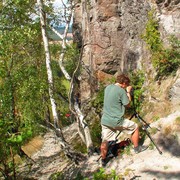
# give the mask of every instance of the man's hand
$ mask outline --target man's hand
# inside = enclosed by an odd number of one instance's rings
[[[131,95],[131,90],[133,89],[132,86],[127,86],[126,89],[127,95],[129,99],[130,102],[132,100]],[[130,103],[126,106],[129,107],[130,107]]]
[[[128,86],[127,88],[126,86],[126,91],[127,93],[131,93],[132,87],[133,86]]]

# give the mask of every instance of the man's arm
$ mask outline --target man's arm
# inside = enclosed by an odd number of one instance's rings
[[[130,107],[130,103],[132,99],[131,94],[132,86],[128,86],[126,89],[127,97],[128,95],[129,102],[126,106],[126,107]]]

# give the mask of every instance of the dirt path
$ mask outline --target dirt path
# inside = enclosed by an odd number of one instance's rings
[[[153,140],[156,142],[159,148],[164,154],[160,155],[156,148],[147,150],[136,155],[132,150],[130,155],[125,154],[119,157],[119,156],[113,159],[109,162],[105,168],[106,173],[109,173],[113,170],[115,170],[117,174],[123,176],[125,180],[164,180],[168,179],[173,180],[180,180],[180,122],[175,119],[180,116],[180,112],[176,112],[166,117],[161,119],[155,123],[151,124],[151,128],[155,127],[160,129],[160,131],[152,135]],[[76,166],[65,158],[61,158],[62,151],[61,153],[60,145],[57,138],[53,132],[49,132],[44,136],[43,145],[40,151],[37,152],[33,155],[31,157],[35,162],[31,168],[31,171],[25,172],[21,175],[28,177],[32,179],[44,180],[49,179],[52,174],[63,170],[67,172],[69,178],[64,179],[72,179],[76,176],[77,172],[81,172],[84,177],[89,177],[102,166],[97,161],[99,155],[94,155],[89,158],[78,166]],[[70,126],[66,130],[68,133],[72,127],[75,134],[75,125]],[[148,146],[151,142],[148,137],[144,143]]]

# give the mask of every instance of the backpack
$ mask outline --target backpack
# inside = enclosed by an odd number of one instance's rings
[[[116,157],[119,155],[119,154],[123,149],[131,144],[131,140],[129,138],[127,139],[126,139],[118,143],[117,144],[117,140],[111,141],[108,142],[108,147],[107,156],[106,154],[107,158]]]

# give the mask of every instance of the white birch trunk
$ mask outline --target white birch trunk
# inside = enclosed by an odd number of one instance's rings
[[[77,114],[80,121],[81,127],[83,128],[85,136],[85,140],[87,148],[91,148],[93,143],[92,144],[92,140],[90,134],[89,128],[87,123],[84,119],[84,116],[81,111],[78,105],[79,104],[75,102],[74,107],[75,110]]]
[[[71,4],[71,12],[69,16],[68,17],[66,24],[65,30],[63,36],[60,37],[63,37],[62,42],[62,51],[59,58],[59,64],[60,68],[62,71],[64,75],[68,81],[71,81],[71,87],[69,95],[70,110],[73,112],[78,120],[78,126],[81,126],[83,128],[84,134],[84,136],[80,131],[80,127],[78,130],[79,134],[81,138],[86,144],[88,152],[91,153],[93,145],[91,137],[89,128],[87,123],[85,122],[83,113],[81,111],[79,107],[78,103],[75,102],[73,105],[71,103],[71,99],[73,88],[73,77],[72,79],[66,70],[63,65],[63,63],[66,47],[66,40],[68,31],[72,16],[73,12],[73,9]],[[75,113],[72,109],[72,106],[75,106],[74,107]],[[78,69],[79,63],[78,63],[77,67],[75,71]],[[75,73],[76,72],[72,73],[75,74]]]
[[[72,151],[70,147],[64,139],[62,131],[59,126],[58,123],[58,117],[57,113],[55,99],[54,101],[53,94],[53,79],[51,67],[51,61],[49,49],[49,45],[47,36],[46,29],[45,15],[43,11],[43,5],[42,0],[37,0],[38,5],[40,13],[40,17],[41,27],[43,39],[45,52],[46,62],[47,73],[48,77],[49,89],[49,93],[52,109],[54,124],[53,129],[54,127],[57,136],[59,137],[61,146],[66,156],[72,160],[77,164],[80,158],[80,154],[76,154]]]
[[[59,33],[56,29],[51,26],[48,26],[50,29],[62,39],[63,39],[63,35]],[[68,40],[66,40],[66,43],[68,43]]]
[[[66,23],[66,24],[63,36],[61,37],[63,37],[62,42],[62,50],[60,54],[59,61],[58,60],[59,64],[59,65],[61,69],[61,70],[63,73],[66,79],[70,81],[71,79],[70,75],[68,73],[64,67],[63,64],[64,57],[66,48],[66,40],[69,27],[70,21],[71,21],[72,13],[70,13],[70,14]],[[63,4],[63,1],[62,2]]]
[[[53,97],[53,79],[51,67],[51,59],[49,49],[49,44],[46,31],[45,12],[44,14],[43,9],[43,5],[41,1],[42,0],[37,0],[38,6],[39,6],[40,16],[41,28],[42,34],[44,45],[45,54],[46,62],[46,66],[48,79],[49,89],[50,102],[51,102],[53,118],[54,122],[54,126],[57,127],[58,127],[58,117],[56,109],[56,105],[55,101]]]

